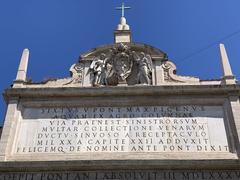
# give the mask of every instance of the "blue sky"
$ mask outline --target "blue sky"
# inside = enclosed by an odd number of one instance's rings
[[[62,77],[69,76],[69,67],[76,62],[80,54],[92,48],[105,44],[109,44],[113,42],[113,32],[119,21],[121,13],[115,10],[115,6],[121,6],[122,0],[43,0],[39,1],[33,0],[0,0],[0,91],[2,92],[11,85],[15,77],[21,54],[24,48],[30,48],[30,57],[28,77],[36,81],[40,81],[52,77]],[[221,77],[221,67],[218,46],[218,42],[223,42],[226,46],[233,71],[237,78],[240,79],[240,13],[239,9],[240,5],[240,0],[125,0],[126,5],[133,7],[126,14],[127,20],[131,27],[134,41],[149,44],[158,48],[167,53],[169,57],[177,66],[177,70],[178,74],[185,75],[196,76],[202,79],[217,79]],[[5,103],[2,97],[0,99],[0,122],[3,120],[6,109]]]

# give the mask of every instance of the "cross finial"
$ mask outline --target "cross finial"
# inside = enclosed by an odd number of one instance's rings
[[[125,15],[125,10],[131,9],[131,7],[126,7],[123,2],[121,7],[116,7],[117,10],[121,10],[122,12],[122,17],[126,16]]]

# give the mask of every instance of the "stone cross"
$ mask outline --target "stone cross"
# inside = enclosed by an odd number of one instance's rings
[[[131,7],[126,7],[123,2],[121,7],[116,7],[117,10],[121,10],[122,12],[122,17],[126,16],[125,15],[125,10],[131,9]]]

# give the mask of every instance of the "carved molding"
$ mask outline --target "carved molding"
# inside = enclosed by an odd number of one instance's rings
[[[71,81],[67,84],[81,84],[83,83],[84,75],[84,70],[85,68],[84,63],[80,62],[76,64],[73,64],[70,69],[71,77]]]
[[[198,83],[200,82],[199,78],[192,77],[186,76],[182,76],[176,75],[176,65],[170,61],[165,61],[162,65],[162,67],[164,71],[164,80],[165,82],[184,83]]]

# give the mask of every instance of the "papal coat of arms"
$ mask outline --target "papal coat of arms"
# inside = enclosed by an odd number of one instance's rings
[[[130,51],[128,46],[121,43],[115,48],[110,49],[108,54],[103,53],[96,57],[91,64],[90,71],[92,75],[91,81],[93,86],[111,85],[112,86],[120,84],[151,84],[152,61],[150,56],[142,52],[138,53],[134,51]],[[135,83],[131,83],[132,79],[134,79]],[[134,73],[134,78],[129,78],[131,75],[132,77]]]

